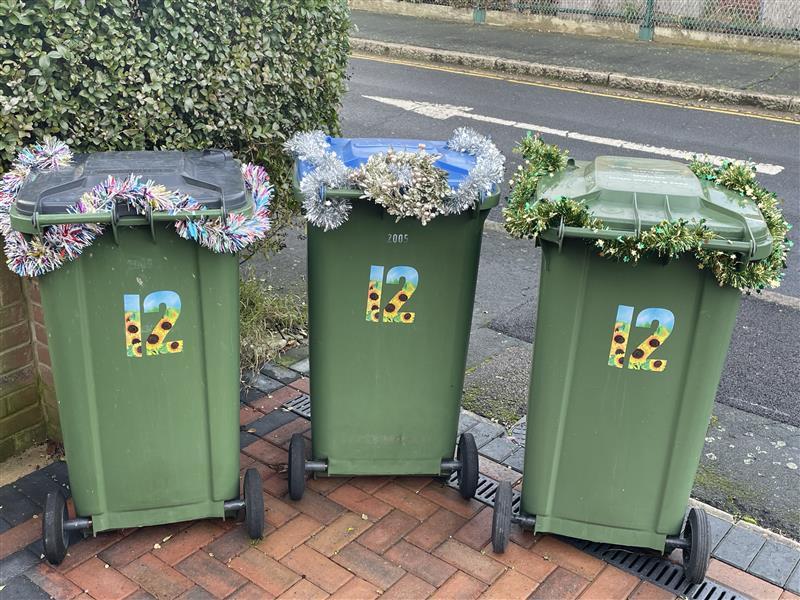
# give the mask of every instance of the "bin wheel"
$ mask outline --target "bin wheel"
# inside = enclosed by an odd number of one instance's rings
[[[477,489],[479,473],[478,458],[478,450],[472,433],[463,433],[460,437],[457,448],[457,458],[460,462],[460,468],[458,474],[459,491],[461,496],[465,499],[469,499],[473,498]]]
[[[248,534],[251,539],[259,539],[263,537],[264,525],[264,502],[261,475],[255,468],[248,468],[245,473],[243,489],[243,493],[245,505],[245,521]]]
[[[56,565],[60,564],[66,555],[70,537],[64,527],[64,523],[68,520],[68,513],[65,498],[60,492],[48,492],[44,509],[42,525],[42,533],[45,556],[49,563]]]
[[[288,466],[289,484],[289,495],[291,499],[297,501],[301,500],[304,494],[305,484],[305,441],[302,434],[296,433],[292,435],[289,448],[289,462]]]
[[[495,500],[492,524],[492,545],[494,553],[504,553],[508,545],[512,520],[512,502],[513,496],[511,484],[505,480],[499,483],[495,496]]]
[[[683,537],[689,544],[688,548],[684,548],[682,552],[686,580],[692,584],[699,584],[704,580],[709,563],[711,550],[708,518],[706,513],[703,509],[691,508],[683,530]]]

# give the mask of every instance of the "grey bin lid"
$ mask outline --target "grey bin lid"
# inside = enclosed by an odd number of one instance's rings
[[[226,212],[246,207],[247,197],[239,161],[235,160],[229,152],[218,150],[201,151],[133,151],[103,152],[76,156],[71,166],[56,171],[44,172],[34,172],[18,192],[16,203],[17,210],[23,215],[32,215],[36,209],[41,214],[66,213],[68,207],[74,205],[83,194],[102,182],[110,175],[122,179],[132,174],[141,176],[143,181],[152,180],[172,190],[187,194],[209,209],[220,209],[224,198]]]
[[[634,233],[648,228],[664,220],[675,221],[681,218],[690,221],[704,219],[707,226],[723,239],[736,242],[754,242],[753,258],[762,258],[770,253],[772,239],[762,215],[752,200],[707,181],[701,180],[683,163],[665,160],[606,156],[599,156],[594,161],[577,163],[568,167],[551,178],[545,177],[539,183],[535,197],[553,200],[563,197],[583,201],[592,215],[602,220],[611,229]]]

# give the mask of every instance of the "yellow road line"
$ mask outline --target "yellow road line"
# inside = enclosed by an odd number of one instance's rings
[[[800,121],[792,119],[747,112],[742,112],[720,108],[695,106],[660,100],[632,97],[616,94],[584,90],[562,85],[541,83],[524,80],[472,70],[426,64],[416,62],[369,55],[358,53],[354,53],[350,56],[357,59],[394,64],[469,76],[488,79],[500,80],[505,82],[557,90],[621,100],[685,109],[694,110],[791,124],[800,126]]]

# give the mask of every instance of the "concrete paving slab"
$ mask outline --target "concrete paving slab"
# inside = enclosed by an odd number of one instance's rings
[[[733,526],[730,522],[710,514],[708,514],[709,528],[711,536],[711,546],[713,552],[731,528]]]
[[[786,589],[796,594],[800,594],[800,564],[797,565],[792,573],[785,583],[785,589]]]
[[[309,358],[305,358],[301,360],[290,365],[291,369],[300,373],[304,375],[310,375],[310,362]]]
[[[280,382],[286,384],[290,383],[298,379],[298,373],[294,370],[275,363],[267,363],[261,368],[260,373]]]
[[[481,449],[497,437],[504,435],[505,429],[500,425],[485,421],[480,421],[468,431],[474,436],[476,444],[479,450]]]
[[[754,532],[741,527],[732,527],[716,548],[714,553],[716,557],[734,566],[746,571],[766,542],[765,537]]]
[[[753,561],[747,571],[781,587],[786,583],[789,577],[800,562],[800,549],[768,539]]]
[[[497,462],[502,462],[512,454],[520,446],[505,435],[491,441],[480,449],[480,453]]]
[[[504,464],[522,473],[524,469],[524,448],[520,447],[502,462]]]

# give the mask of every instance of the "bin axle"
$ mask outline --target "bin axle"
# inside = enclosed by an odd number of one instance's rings
[[[240,510],[245,508],[245,499],[244,498],[240,499],[237,499],[225,501],[223,503],[223,507],[225,511],[229,511]]]
[[[676,549],[688,550],[691,546],[691,541],[681,536],[667,536],[665,543],[666,552],[669,553]]]
[[[440,461],[440,473],[445,473],[449,476],[453,472],[458,473],[459,485],[459,490],[462,497],[468,499],[474,497],[478,484],[478,464],[479,460],[477,448],[472,434],[466,432],[460,436],[455,458],[448,458]],[[289,495],[292,500],[300,500],[304,494],[306,472],[321,473],[328,473],[328,460],[306,460],[305,441],[301,433],[294,433],[292,437],[289,446],[288,467]]]
[[[92,523],[91,519],[85,518],[75,518],[77,519],[65,520],[63,523],[63,529],[66,531],[75,531],[92,528]]]
[[[462,467],[462,461],[455,459],[445,459],[441,461],[441,471],[449,473],[452,472],[460,471]]]
[[[307,460],[305,463],[305,470],[311,472],[327,472],[327,463],[324,461]]]
[[[536,521],[536,517],[534,515],[518,514],[512,514],[511,521],[519,525],[523,528],[532,530],[535,526]]]

